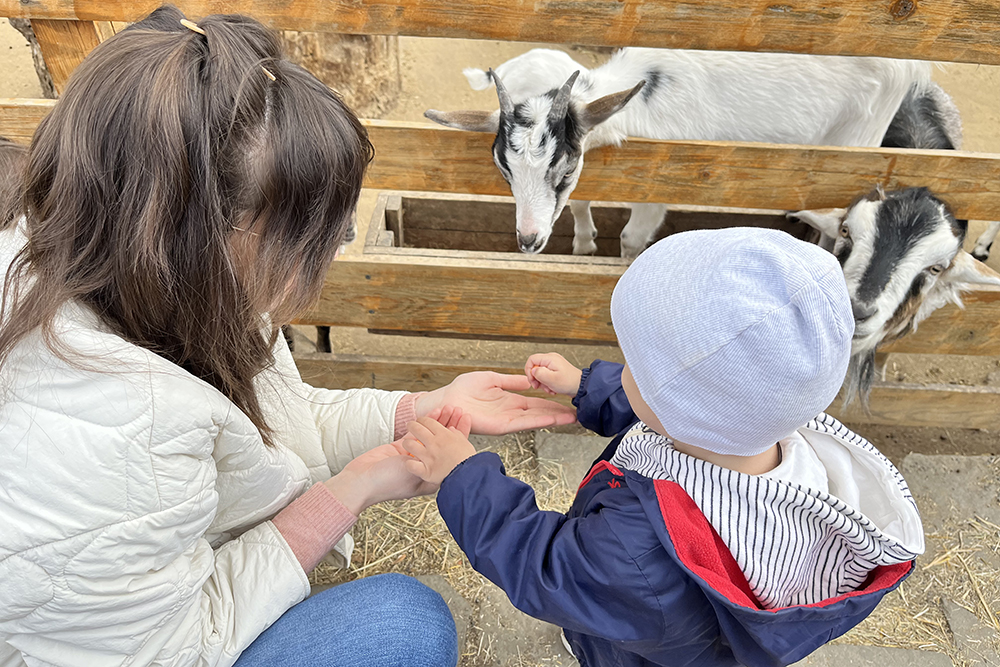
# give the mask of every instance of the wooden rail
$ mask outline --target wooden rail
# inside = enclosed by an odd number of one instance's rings
[[[691,142],[632,139],[619,148],[608,147],[588,152],[574,198],[597,201],[661,202],[693,205],[796,210],[844,206],[877,183],[888,189],[919,185],[944,195],[958,217],[968,219],[1000,219],[1000,155],[956,152],[869,148],[843,148],[732,142]],[[366,185],[379,189],[464,193],[484,195],[510,195],[509,187],[501,178],[491,159],[492,134],[456,131],[424,123],[366,120],[365,124],[377,151]],[[40,119],[52,108],[53,100],[0,100],[0,134],[27,143]]]
[[[326,32],[486,39],[613,46],[633,46],[810,53],[824,55],[872,55],[930,60],[1000,64],[1000,4],[984,0],[849,0],[821,4],[808,0],[571,0],[301,0],[290,2],[276,0],[171,0],[193,20],[214,13],[241,13],[251,15],[274,28]],[[12,17],[90,21],[135,21],[161,5],[161,0],[0,0],[0,16]]]
[[[613,288],[625,267],[619,262],[590,258],[387,248],[359,257],[345,257],[336,261],[328,274],[319,304],[297,322],[304,324],[354,326],[387,332],[477,338],[494,338],[581,343],[612,343],[616,341],[608,309]],[[983,287],[964,296],[965,310],[946,305],[920,324],[918,331],[885,348],[885,352],[981,355],[1000,355],[1000,317],[1000,289]]]
[[[875,383],[871,396],[871,412],[867,413],[855,404],[844,410],[838,400],[828,410],[833,416],[856,423],[897,424],[951,428],[996,428],[996,417],[1000,410],[1000,389],[989,387],[968,387],[952,385],[921,385],[886,383]],[[464,360],[403,358],[395,357],[367,357],[347,355],[296,354],[296,362],[304,380],[313,385],[337,389],[368,387],[391,390],[423,391],[443,386],[463,372],[483,370],[512,374],[523,374],[523,362],[472,362]]]

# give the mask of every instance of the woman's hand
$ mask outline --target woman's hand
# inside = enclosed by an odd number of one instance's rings
[[[408,471],[405,462],[410,458],[398,442],[379,446],[357,457],[348,463],[342,471],[325,482],[330,491],[356,516],[370,506],[383,501],[410,498],[420,495],[427,495],[437,490],[437,485],[428,483]]]
[[[533,388],[541,388],[548,393],[553,395],[560,394],[575,396],[579,389],[582,375],[582,371],[570,363],[561,355],[557,353],[545,353],[531,355],[525,364],[525,374]]]
[[[402,448],[411,456],[405,463],[408,470],[416,476],[437,487],[458,464],[477,453],[468,439],[471,417],[449,406],[444,409],[439,421],[426,416],[408,424],[408,433],[401,441]]]
[[[417,398],[414,407],[418,418],[426,416],[433,410],[451,406],[459,409],[471,419],[471,431],[478,434],[499,435],[525,430],[575,423],[576,417],[574,409],[545,399],[521,396],[509,392],[530,390],[532,386],[526,376],[508,375],[485,371],[467,373],[459,376],[447,386],[421,395]]]

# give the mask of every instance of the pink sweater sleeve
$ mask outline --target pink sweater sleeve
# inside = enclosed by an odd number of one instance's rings
[[[396,409],[394,421],[394,441],[402,438],[406,433],[406,425],[416,419],[415,404],[416,400],[423,392],[406,394],[399,402]]]
[[[290,504],[273,518],[272,522],[289,545],[305,572],[309,573],[349,530],[357,520],[356,516],[342,504],[324,483],[316,483],[304,494]]]
[[[323,483],[317,483],[275,516],[272,522],[287,542],[305,571],[310,572],[357,521],[357,517],[341,503]],[[404,395],[397,405],[394,420],[394,440],[405,436],[407,424],[416,419],[415,402],[420,393]]]

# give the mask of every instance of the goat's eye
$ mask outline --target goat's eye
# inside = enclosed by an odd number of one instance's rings
[[[850,230],[846,224],[842,224],[839,230],[840,236],[844,238],[850,238]]]
[[[936,276],[939,275],[944,271],[944,267],[940,265],[933,265],[926,270],[931,274]]]

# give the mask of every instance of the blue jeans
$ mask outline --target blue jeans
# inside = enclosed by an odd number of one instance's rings
[[[450,611],[440,595],[414,579],[400,574],[385,574],[352,581],[321,592],[292,607],[250,645],[235,663],[236,667],[400,667],[455,667],[458,659],[456,627]]]

